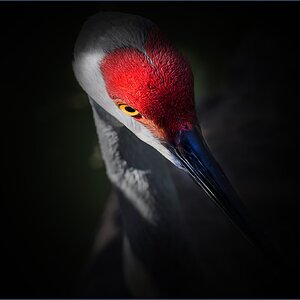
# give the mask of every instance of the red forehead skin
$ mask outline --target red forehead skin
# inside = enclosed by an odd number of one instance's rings
[[[131,48],[122,48],[106,55],[100,66],[101,71],[105,81],[108,94],[113,99],[129,105],[138,110],[143,117],[137,120],[148,126],[158,137],[165,139],[174,139],[179,130],[186,130],[191,128],[196,119],[194,104],[193,75],[190,67],[188,63],[169,41],[165,39],[158,29],[152,29],[148,36],[144,46],[146,54],[141,52],[137,49]]]

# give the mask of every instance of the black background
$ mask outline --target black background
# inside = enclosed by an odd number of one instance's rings
[[[86,3],[80,2],[10,3],[0,3],[1,40],[1,130],[2,134],[1,155],[2,161],[1,218],[0,297],[76,297],[81,272],[87,259],[103,204],[109,193],[110,186],[103,167],[94,167],[93,154],[97,141],[91,112],[86,98],[72,74],[72,53],[76,37],[84,21],[99,10],[113,10],[138,14],[149,18],[160,26],[163,30],[177,45],[188,53],[192,51],[195,60],[199,60],[205,73],[202,83],[205,87],[202,93],[206,96],[222,90],[222,84],[228,80],[226,66],[227,60],[238,54],[237,50],[244,38],[253,32],[267,32],[266,39],[276,41],[274,49],[264,56],[254,57],[250,64],[257,64],[262,71],[269,67],[269,72],[261,73],[262,90],[266,81],[270,97],[265,98],[266,103],[275,111],[276,127],[262,129],[267,137],[276,132],[272,137],[280,147],[272,147],[265,161],[271,162],[276,174],[269,181],[270,185],[280,185],[281,195],[272,199],[274,211],[266,213],[274,216],[273,223],[280,224],[281,231],[278,238],[290,263],[299,266],[298,240],[299,228],[299,174],[298,165],[299,149],[298,145],[299,133],[299,53],[298,49],[300,4],[295,2],[264,2],[260,3],[218,2],[136,2]],[[298,288],[286,293],[287,297],[300,296]],[[254,53],[264,53],[263,44],[258,43]],[[240,74],[231,74],[237,84]],[[286,275],[297,279],[297,273]],[[281,196],[287,195],[290,202]]]

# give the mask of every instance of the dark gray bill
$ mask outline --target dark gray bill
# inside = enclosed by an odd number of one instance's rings
[[[179,159],[184,167],[194,180],[206,193],[214,202],[222,210],[244,235],[251,242],[269,256],[272,250],[264,234],[257,227],[250,217],[249,213],[228,180],[218,164],[213,157],[208,148],[202,136],[200,128],[194,128],[193,130],[185,131],[181,131],[176,142],[175,141],[174,150],[176,155]]]

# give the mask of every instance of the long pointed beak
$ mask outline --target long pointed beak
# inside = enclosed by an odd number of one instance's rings
[[[262,252],[270,258],[270,253],[272,250],[264,234],[258,228],[252,220],[245,206],[236,193],[222,170],[212,155],[202,136],[200,128],[197,127],[188,131],[181,131],[173,147],[175,154],[181,162],[182,166],[191,176],[194,180],[206,193],[210,198],[229,218],[237,227],[249,241],[262,250]]]

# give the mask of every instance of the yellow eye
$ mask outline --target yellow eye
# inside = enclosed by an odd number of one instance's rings
[[[133,117],[137,117],[141,115],[140,114],[137,110],[126,104],[119,104],[119,109],[126,114]]]

